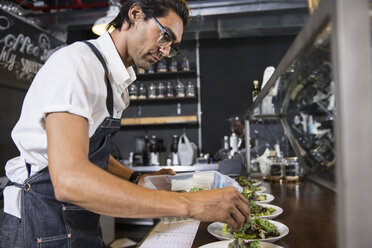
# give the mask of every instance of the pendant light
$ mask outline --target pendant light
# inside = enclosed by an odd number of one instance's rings
[[[101,36],[106,30],[107,25],[117,16],[120,11],[121,5],[121,3],[117,0],[110,0],[108,1],[109,5],[109,8],[107,12],[106,11],[106,16],[100,18],[96,20],[92,28],[92,32],[99,36]],[[112,32],[114,28],[111,27],[109,31],[108,29],[108,32]]]

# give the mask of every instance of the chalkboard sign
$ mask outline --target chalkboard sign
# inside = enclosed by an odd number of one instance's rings
[[[0,9],[0,85],[5,85],[24,89],[28,89],[34,77],[49,56],[55,51],[64,45],[64,43],[36,26],[27,22],[20,17]]]

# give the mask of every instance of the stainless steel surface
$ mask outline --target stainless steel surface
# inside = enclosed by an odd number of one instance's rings
[[[196,60],[197,84],[197,93],[198,101],[197,108],[198,128],[198,147],[201,152],[202,149],[202,120],[201,101],[201,89],[200,70],[200,49],[199,51],[200,46],[199,41],[200,40],[196,39],[196,52],[195,50],[196,56]]]
[[[165,168],[169,168],[174,170],[176,172],[188,172],[201,171],[218,170],[219,167],[218,164],[196,164],[194,165],[188,166],[184,165],[170,166],[139,166],[127,167],[129,168],[136,171],[147,172],[155,172]]]
[[[365,0],[350,1],[346,0],[336,0],[333,39],[333,50],[334,78],[336,83],[337,97],[337,117],[336,121],[337,145],[337,185],[339,194],[337,203],[338,211],[338,243],[340,248],[359,247],[372,247],[372,237],[370,230],[372,219],[370,212],[372,208],[372,200],[370,196],[372,168],[371,164],[372,158],[371,148],[372,144],[372,110],[371,53],[371,35],[369,11],[369,2]]]

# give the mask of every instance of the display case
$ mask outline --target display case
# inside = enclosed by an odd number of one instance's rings
[[[372,215],[365,216],[372,208],[372,198],[367,197],[370,186],[369,178],[372,174],[372,154],[370,150],[372,146],[372,93],[371,70],[371,50],[370,5],[369,1],[324,0],[305,25],[246,114],[247,173],[250,173],[251,150],[252,125],[261,125],[264,131],[266,123],[279,122],[290,145],[290,149],[298,158],[304,177],[327,186],[337,192],[338,234],[338,247],[370,247],[372,239],[365,230],[372,222]]]

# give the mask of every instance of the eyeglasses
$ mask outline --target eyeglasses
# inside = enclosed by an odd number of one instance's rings
[[[164,48],[170,46],[170,48],[171,48],[168,56],[166,57],[172,57],[178,55],[180,52],[180,44],[178,43],[174,43],[175,38],[174,35],[169,32],[155,17],[152,17],[152,18],[162,32],[160,36],[157,41],[163,49]]]

